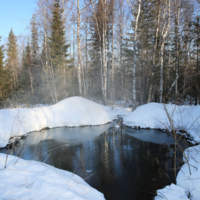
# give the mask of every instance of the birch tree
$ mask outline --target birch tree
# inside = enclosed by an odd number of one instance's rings
[[[163,20],[161,22],[161,36],[160,41],[161,39],[160,50],[160,89],[160,98],[159,102],[162,103],[163,101],[163,68],[164,52],[165,40],[169,31],[170,25],[171,10],[171,6],[170,1],[172,0],[167,0],[164,2],[163,15],[162,13],[161,17]]]
[[[135,74],[136,70],[137,52],[137,41],[138,43],[137,36],[139,19],[141,10],[141,6],[142,0],[135,0],[133,4],[130,3],[129,0],[127,0],[127,1],[130,6],[132,13],[132,15],[134,19],[134,31],[133,48],[133,52],[134,50],[133,55],[134,59],[133,68],[133,110],[136,109],[137,105],[136,98],[136,78]]]

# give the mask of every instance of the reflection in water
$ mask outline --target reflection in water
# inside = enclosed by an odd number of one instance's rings
[[[25,139],[21,139],[14,149],[8,152],[17,155],[22,155],[21,157],[25,159],[33,159],[38,160],[62,169],[74,172],[80,176],[93,187],[102,192],[107,200],[133,200],[152,199],[156,190],[163,187],[168,184],[175,181],[174,174],[172,170],[173,166],[173,146],[166,137],[162,137],[163,143],[168,145],[161,145],[156,142],[144,142],[148,136],[149,130],[139,130],[136,134],[125,128],[114,128],[111,123],[106,125],[93,127],[65,128],[58,128],[31,133]],[[149,131],[152,135],[161,137],[163,133],[155,131]],[[183,157],[179,151],[178,158]],[[7,149],[2,149],[1,152],[7,152]]]

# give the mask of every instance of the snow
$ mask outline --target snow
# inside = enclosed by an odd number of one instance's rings
[[[27,161],[11,155],[8,155],[7,163],[5,169],[6,154],[0,154],[0,175],[1,179],[0,186],[0,195],[1,199],[39,199],[49,199],[82,200],[105,200],[104,195],[91,187],[84,180],[78,176],[70,172],[55,168],[46,164],[34,161]]]
[[[177,185],[171,184],[171,186],[167,186],[163,189],[157,190],[157,195],[154,200],[169,199],[167,200],[184,199],[199,200],[200,198],[200,161],[199,163],[200,157],[200,145],[196,146],[190,147],[185,150],[183,155],[183,159],[185,163],[181,168],[178,174],[176,179]],[[190,196],[190,198],[186,198],[186,196]]]
[[[191,147],[185,150],[183,158],[185,163],[182,167],[177,176],[177,184],[185,190],[187,194],[191,193],[190,194],[192,200],[199,200],[200,198],[200,155],[200,145],[196,145],[198,146]]]
[[[72,97],[61,101],[54,105],[50,106],[41,107],[33,108],[24,108],[6,109],[0,110],[0,147],[5,147],[8,143],[10,138],[14,137],[18,137],[34,131],[39,131],[45,128],[63,127],[64,126],[71,127],[95,125],[100,125],[108,123],[115,119],[117,115],[124,115],[130,113],[123,109],[114,108],[106,107],[88,100],[81,97]]]
[[[189,200],[186,195],[184,189],[174,184],[169,185],[171,186],[166,186],[165,188],[158,190],[157,191],[157,196],[153,199],[156,200]]]
[[[168,117],[167,114],[168,113],[170,118],[172,119],[172,123],[175,129],[178,130],[183,130],[190,134],[190,136],[194,138],[194,141],[199,143],[200,141],[199,129],[200,125],[200,106],[183,106],[185,105],[180,106],[172,104],[149,103],[148,103],[139,107],[128,115],[124,117],[123,124],[130,127],[140,126],[142,128],[161,129],[165,129],[171,131],[172,129],[172,125],[171,125]]]
[[[129,127],[135,127],[157,129],[164,129],[168,131],[172,131],[172,127],[177,131],[181,130],[187,132],[193,139],[195,143],[200,143],[200,106],[190,106],[182,105],[180,106],[172,104],[149,103],[139,107],[128,115],[124,117],[123,124]],[[173,184],[157,191],[157,196],[153,199],[158,200],[164,199],[171,200],[199,200],[200,198],[200,145],[192,147],[185,150],[183,154],[183,159],[185,163],[181,168],[177,176],[177,185]],[[143,136],[149,140],[151,140],[150,135],[149,138],[142,134],[138,134],[136,130],[128,134],[139,139],[143,137]],[[156,139],[159,136],[154,135]]]

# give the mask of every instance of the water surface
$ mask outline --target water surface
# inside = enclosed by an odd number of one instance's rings
[[[166,133],[154,130],[138,130],[122,127],[116,128],[117,121],[112,124],[108,124],[99,126],[89,127],[65,128],[67,127],[46,130],[30,133],[26,138],[22,139],[11,149],[1,149],[0,152],[12,154],[20,156],[24,159],[32,159],[44,162],[53,166],[76,173],[80,176],[93,187],[102,192],[107,200],[151,200],[155,195],[156,190],[161,188],[175,181],[174,173],[172,169],[174,164],[173,157],[174,153],[174,142],[173,137]],[[182,159],[182,153],[178,150],[177,156]]]

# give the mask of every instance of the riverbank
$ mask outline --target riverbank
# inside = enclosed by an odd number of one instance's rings
[[[130,114],[124,117],[123,125],[134,128],[145,128],[166,130],[174,136],[178,133],[182,135],[189,135],[188,139],[190,143],[196,144],[200,143],[200,106],[187,106],[183,105],[181,106],[170,104],[149,103],[139,107],[134,111]],[[187,148],[183,153],[183,160],[185,164],[181,168],[176,179],[176,185],[172,184],[171,185],[157,191],[157,195],[154,200],[160,200],[164,199],[171,200],[183,200],[181,199],[190,200],[199,200],[200,198],[200,145],[197,145],[192,147]]]
[[[183,165],[178,173],[176,180],[176,185],[172,184],[171,185],[159,190],[157,190],[157,195],[154,200],[161,200],[165,199],[170,200],[199,200],[200,198],[200,149],[200,145],[195,146],[187,148],[184,152],[183,155],[183,160],[185,164]]]
[[[1,179],[0,188],[0,197],[4,199],[37,199],[41,200],[46,199],[54,199],[77,200],[105,200],[104,195],[92,187],[88,184],[80,177],[70,172],[53,167],[44,163],[34,161],[24,160],[18,157],[4,154],[0,153],[0,175]]]
[[[200,143],[200,106],[188,106],[182,105],[180,106],[172,104],[149,103],[139,107],[128,115],[124,117],[123,122],[124,125],[129,127],[136,128],[145,128],[165,130],[168,132],[176,131],[176,133],[183,135],[186,133],[190,135],[190,138],[193,138],[193,143]]]
[[[46,128],[65,127],[92,126],[100,125],[112,122],[112,120],[116,118],[117,115],[126,115],[131,112],[121,108],[113,108],[104,106],[93,102],[84,98],[80,97],[72,97],[61,101],[54,105],[50,106],[41,107],[33,108],[24,108],[4,109],[0,110],[0,148],[5,147],[8,143],[13,141],[31,132],[35,131],[39,131]]]

